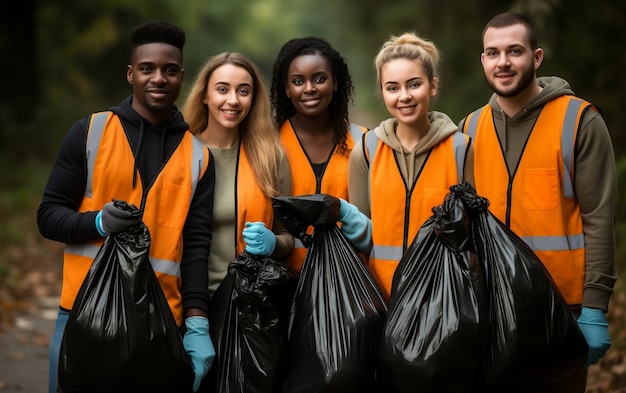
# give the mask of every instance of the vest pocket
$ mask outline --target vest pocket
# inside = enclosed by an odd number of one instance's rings
[[[534,168],[530,169],[526,169],[524,173],[523,198],[523,205],[525,209],[534,210],[551,210],[557,207],[559,194],[558,177],[558,173],[556,169],[552,168]]]
[[[191,199],[191,191],[174,183],[165,183],[162,192],[159,202],[159,212],[162,213],[157,215],[158,226],[161,226],[178,229],[182,229],[184,225],[188,212]]]

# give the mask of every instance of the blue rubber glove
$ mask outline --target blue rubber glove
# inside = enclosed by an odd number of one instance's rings
[[[214,347],[209,334],[209,323],[207,318],[202,316],[195,316],[186,318],[185,323],[187,330],[183,338],[183,344],[187,354],[189,356],[194,373],[194,379],[193,388],[194,392],[198,390],[201,382],[208,372],[216,355]]]
[[[342,223],[341,230],[345,238],[353,244],[355,248],[366,253],[370,252],[372,239],[371,236],[371,220],[358,210],[356,206],[351,204],[343,199],[340,198],[340,204],[338,220]]]
[[[245,250],[250,254],[262,256],[270,256],[274,251],[276,244],[276,237],[274,233],[266,227],[265,222],[246,222],[245,227],[242,232],[243,239],[246,244]]]
[[[587,366],[597,363],[605,354],[611,345],[611,341],[608,330],[608,325],[605,314],[603,310],[583,307],[580,316],[577,321],[580,329],[584,336],[588,344],[589,348],[587,363]]]

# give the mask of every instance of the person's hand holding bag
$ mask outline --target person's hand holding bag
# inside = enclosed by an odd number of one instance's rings
[[[341,227],[341,231],[346,239],[352,243],[357,250],[367,253],[369,253],[372,244],[371,231],[371,220],[358,210],[356,206],[351,204],[343,199],[339,198],[340,204],[338,220],[342,223]]]
[[[132,212],[118,208],[115,204],[115,202],[110,202],[105,204],[102,210],[96,215],[96,227],[100,235],[104,236],[117,233],[124,232],[134,226],[138,225],[141,221],[140,215],[134,214]]]
[[[264,222],[246,222],[245,227],[242,232],[243,239],[246,244],[246,251],[251,254],[261,256],[270,256],[274,251],[276,244],[276,236],[271,230],[267,228]]]
[[[185,319],[185,325],[187,330],[183,338],[183,345],[190,359],[194,374],[193,391],[197,391],[200,386],[202,380],[207,374],[211,367],[216,354],[214,347],[209,334],[209,323],[207,318],[202,316],[192,316]]]
[[[589,348],[587,363],[587,366],[597,363],[605,354],[611,344],[608,328],[608,323],[605,314],[603,310],[583,307],[580,315],[577,321],[580,329],[588,344]]]

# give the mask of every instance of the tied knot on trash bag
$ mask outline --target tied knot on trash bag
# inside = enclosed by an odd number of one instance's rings
[[[469,183],[464,183],[451,186],[450,191],[454,198],[458,199],[462,202],[464,207],[468,212],[473,213],[487,210],[490,204],[489,199],[479,196],[476,192],[473,186]]]
[[[438,240],[455,252],[460,252],[465,250],[471,246],[471,235],[470,220],[468,216],[463,202],[449,192],[446,196],[442,205],[438,205],[432,209],[434,224],[433,231]]]
[[[313,194],[294,197],[276,197],[272,198],[274,212],[276,216],[284,226],[292,235],[300,240],[307,249],[312,241],[312,235],[308,233],[309,227],[320,228],[327,228],[335,225],[339,216],[340,200],[333,196],[326,194]]]

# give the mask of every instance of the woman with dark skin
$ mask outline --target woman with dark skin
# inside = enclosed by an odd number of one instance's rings
[[[290,162],[294,196],[321,193],[328,194],[342,199],[339,219],[345,236],[361,251],[367,251],[369,240],[369,225],[366,218],[353,206],[346,202],[348,198],[347,175],[349,155],[355,143],[360,140],[366,129],[349,122],[349,109],[354,91],[347,64],[341,55],[324,39],[313,37],[293,39],[285,43],[280,50],[274,63],[271,88],[271,101],[276,125],[280,130],[280,137]],[[293,275],[299,275],[306,251],[301,242],[297,241],[287,263]]]

